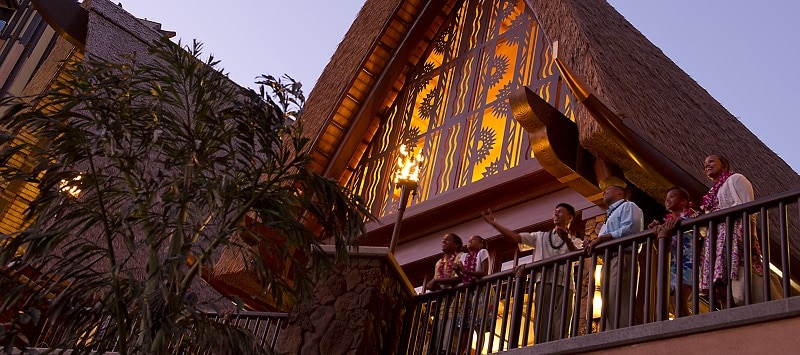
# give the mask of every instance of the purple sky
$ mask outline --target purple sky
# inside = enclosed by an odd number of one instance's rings
[[[800,22],[795,17],[800,11],[800,1],[790,0],[743,1],[699,0],[644,1],[639,0],[610,0],[609,2],[649,39],[738,118],[796,171],[800,170],[800,154],[794,142],[798,125],[793,123],[798,117],[796,105],[800,100],[800,71],[796,64],[800,55]],[[289,75],[305,84],[305,90],[308,94],[362,5],[362,0],[274,0],[252,1],[232,0],[223,2],[203,0],[123,0],[123,8],[136,16],[162,23],[164,29],[178,32],[176,39],[186,43],[196,39],[204,44],[205,54],[213,54],[233,80],[248,87],[259,74]]]

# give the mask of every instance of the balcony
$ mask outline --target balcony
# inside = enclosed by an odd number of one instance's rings
[[[795,282],[800,269],[790,267],[799,255],[789,242],[797,238],[800,216],[798,209],[799,189],[681,222],[675,236],[687,235],[691,237],[690,257],[694,261],[690,283],[676,280],[675,290],[685,287],[690,291],[686,300],[670,296],[669,257],[683,258],[681,247],[673,256],[669,238],[659,238],[647,231],[601,244],[591,256],[578,251],[491,275],[468,287],[460,285],[451,289],[415,295],[403,310],[374,316],[379,322],[390,323],[402,320],[402,326],[381,328],[379,339],[393,339],[383,347],[399,354],[526,353],[578,353],[628,350],[637,353],[648,351],[713,349],[748,352],[766,348],[777,351],[799,345],[791,333],[800,323],[800,290]],[[765,272],[762,278],[744,272],[741,279],[747,284],[741,303],[737,306],[731,286],[703,293],[699,283],[702,270],[700,262],[704,237],[714,244],[715,234],[706,232],[720,227],[731,230],[739,220],[744,231],[744,265],[759,263]],[[208,314],[216,320],[234,324],[253,333],[263,348],[274,349],[287,335],[286,326],[292,326],[292,317],[282,313],[246,313],[224,316]],[[614,258],[629,260],[618,275],[616,285],[625,276],[635,281],[629,289],[617,288],[618,294],[628,293],[631,302],[607,302],[610,272],[606,264]],[[407,283],[401,274],[394,274],[390,269],[399,270],[390,255],[372,250],[368,260],[383,260],[396,266],[387,268],[380,280],[398,279],[398,284]],[[34,346],[43,347],[57,343],[58,327],[46,323]],[[759,260],[749,257],[753,239],[760,241],[764,258]],[[95,351],[114,351],[113,346],[95,345]],[[110,325],[105,321],[92,330],[97,334]],[[364,266],[375,267],[375,263],[364,261]],[[402,293],[402,286],[389,296]],[[543,309],[560,311],[536,312]],[[730,241],[724,248],[731,249]]]
[[[790,269],[790,259],[798,257],[795,252],[790,253],[790,235],[797,235],[799,189],[681,222],[675,236],[691,236],[692,277],[688,284],[678,277],[675,289],[687,288],[689,297],[685,300],[670,294],[669,257],[684,258],[681,247],[672,256],[670,238],[659,238],[647,231],[602,244],[591,256],[578,251],[491,275],[468,287],[462,286],[415,296],[404,323],[400,353],[429,354],[493,353],[531,347],[538,353],[598,351],[648,342],[652,343],[712,331],[759,324],[763,328],[764,322],[790,320],[800,314],[798,299],[797,268]],[[705,231],[721,228],[732,231],[738,220],[744,231],[744,265],[760,264],[766,277],[744,272],[740,277],[745,284],[743,299],[737,304],[730,283],[725,287],[702,292],[699,282],[702,270],[701,258],[705,237],[716,246],[716,235]],[[628,293],[630,301],[626,303],[621,296],[615,304],[603,304],[609,291],[609,268],[603,268],[604,260],[627,260],[617,278],[617,294]],[[763,247],[763,260],[755,260],[750,253],[753,240],[758,240]],[[633,280],[628,290],[620,286],[624,276]],[[731,238],[728,238],[724,255],[730,256]],[[537,315],[536,309],[557,310],[561,312],[541,312]],[[730,269],[731,260],[728,256],[725,261]],[[627,314],[627,319],[621,319],[619,314]],[[741,331],[752,332],[753,327]],[[536,333],[538,323],[541,331]]]

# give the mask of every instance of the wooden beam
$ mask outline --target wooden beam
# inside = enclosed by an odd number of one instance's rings
[[[30,0],[37,11],[57,33],[82,50],[84,50],[86,44],[88,28],[88,11],[82,7],[78,2],[70,0]]]

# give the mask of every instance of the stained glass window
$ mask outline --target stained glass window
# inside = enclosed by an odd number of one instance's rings
[[[411,203],[421,203],[449,191],[466,187],[486,177],[499,174],[533,161],[528,135],[513,118],[508,99],[509,94],[528,86],[568,117],[572,116],[571,101],[554,62],[550,43],[523,0],[466,0],[439,32],[426,54],[395,101],[391,111],[380,127],[350,183],[351,188],[366,199],[375,214],[380,217],[395,212],[399,194],[392,185],[392,170],[399,146],[404,143],[425,157],[417,193]]]

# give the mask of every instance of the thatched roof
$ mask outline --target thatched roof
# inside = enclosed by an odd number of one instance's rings
[[[650,144],[675,166],[680,167],[686,176],[693,176],[698,183],[708,183],[700,168],[706,154],[715,153],[729,156],[733,169],[751,178],[758,198],[800,186],[800,176],[699,85],[629,23],[614,8],[604,1],[566,0],[532,0],[527,2],[533,9],[551,44],[558,42],[558,59],[588,86],[621,120],[628,129]],[[346,121],[346,117],[356,118],[355,112],[365,106],[382,104],[378,102],[349,102],[345,108],[346,95],[358,84],[356,77],[375,54],[375,45],[389,26],[385,24],[404,14],[396,9],[413,5],[419,7],[419,2],[396,0],[368,0],[339,46],[309,97],[305,110],[306,130],[318,146],[327,145],[324,150],[333,154],[315,154],[317,166],[324,167],[338,157],[334,154],[347,138],[346,131],[354,122]],[[663,173],[644,168],[627,154],[610,132],[601,128],[586,106],[578,105],[575,110],[581,145],[597,157],[622,167],[627,178],[641,189],[660,199],[665,186],[655,186],[652,174]],[[450,2],[442,3],[442,13],[449,11]],[[370,136],[358,135],[358,139],[370,140]],[[394,50],[381,43],[387,51]]]
[[[746,175],[753,183],[758,198],[800,186],[800,177],[776,154],[762,142],[707,92],[628,22],[612,7],[604,1],[554,0],[531,0],[538,18],[551,42],[559,42],[559,57],[623,118],[625,125],[638,132],[665,155],[701,180],[705,180],[700,165],[707,154],[716,153],[729,156],[733,169]],[[649,173],[636,168],[635,162],[625,159],[608,135],[585,109],[578,109],[576,121],[579,127],[581,144],[595,155],[623,167],[628,179],[648,191]]]
[[[334,144],[339,143],[344,133],[342,129],[336,130],[337,126],[346,126],[346,124],[334,123],[333,119],[338,108],[342,105],[348,92],[353,86],[358,73],[364,66],[365,57],[372,51],[379,36],[390,17],[394,14],[398,1],[369,1],[363,6],[347,34],[343,39],[315,85],[315,90],[312,90],[304,107],[304,130],[307,136],[313,139],[317,150],[321,150],[320,145],[326,144],[324,134],[330,135],[329,140],[334,140]],[[324,156],[318,154],[314,162],[320,164],[319,169],[323,171],[328,162]]]
[[[79,4],[68,1],[33,1],[36,11],[59,36],[46,56],[42,58],[33,76],[25,87],[23,94],[34,95],[51,88],[52,82],[56,77],[66,75],[64,71],[64,61],[88,59],[117,61],[125,55],[133,53],[137,54],[140,61],[152,61],[157,60],[147,51],[152,43],[164,35],[152,22],[143,22],[125,11],[120,6],[105,0],[96,0]],[[142,278],[146,277],[145,264],[147,259],[145,248],[130,250],[124,240],[117,238],[113,242],[117,257],[122,260],[132,256],[134,260],[126,264],[134,276]],[[222,295],[200,280],[196,280],[192,286],[201,301],[215,302],[220,309],[230,310],[234,308],[230,303],[223,301]],[[83,238],[90,240],[100,235],[90,230],[83,233]],[[92,267],[101,270],[108,266],[100,262],[95,262]],[[204,277],[212,276],[205,272]]]

